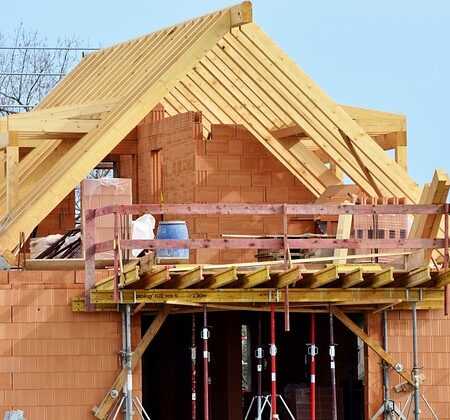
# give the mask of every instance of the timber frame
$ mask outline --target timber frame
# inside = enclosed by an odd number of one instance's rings
[[[201,111],[205,139],[210,136],[212,124],[242,124],[290,171],[318,198],[329,186],[343,183],[343,174],[348,175],[368,196],[405,197],[409,203],[419,203],[422,190],[406,171],[406,118],[402,115],[338,105],[252,21],[252,4],[247,1],[233,7],[215,12],[88,55],[49,94],[36,108],[26,113],[0,119],[0,157],[5,164],[0,171],[0,254],[13,262],[18,252],[21,237],[28,237],[32,231],[86,175],[91,170],[117,146],[158,103],[163,104],[167,116],[190,111]],[[27,148],[31,150],[23,159],[19,160],[19,148]],[[384,150],[395,149],[395,160],[391,159]]]

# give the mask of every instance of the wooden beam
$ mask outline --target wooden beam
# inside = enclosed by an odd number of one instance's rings
[[[8,134],[8,145],[6,148],[6,206],[7,212],[11,212],[15,207],[19,199],[19,155],[18,136],[17,132],[9,131]]]
[[[342,109],[368,134],[372,136],[374,135],[395,132],[406,132],[406,116],[401,114],[391,113],[351,106],[341,105]]]
[[[373,189],[377,194],[378,198],[384,196],[380,189],[370,171],[365,165],[364,161],[359,151],[354,145],[350,137],[343,131],[339,129],[340,134],[344,140],[349,150],[356,160],[360,166],[368,181]],[[365,192],[369,194],[366,188]]]
[[[448,174],[442,169],[438,168],[435,172],[429,188],[424,187],[420,199],[420,204],[442,204],[446,202],[450,186],[450,182]],[[416,214],[410,231],[409,238],[436,238],[440,232],[440,228],[442,219],[442,215],[430,215],[419,217]],[[433,250],[428,248],[425,255],[425,264],[430,261]]]
[[[336,239],[346,239],[350,238],[351,231],[353,219],[353,215],[339,215],[338,222],[337,226]],[[333,261],[334,264],[345,264],[346,261],[344,257],[348,255],[348,248],[342,248],[340,249],[334,249],[334,257],[339,258]],[[349,204],[347,201],[345,204]]]
[[[198,266],[192,269],[182,273],[172,274],[171,279],[164,284],[164,288],[183,289],[191,286],[203,280],[202,267]]]
[[[150,289],[158,287],[167,282],[171,279],[168,267],[160,267],[140,274],[140,278],[139,282],[134,285],[134,287],[139,288]]]
[[[174,304],[195,303],[199,304],[208,303],[254,303],[283,302],[284,296],[284,289],[271,289],[253,288],[247,289],[223,288],[219,290],[215,289],[124,289],[121,292],[122,303],[128,303],[137,304],[141,303],[158,304],[165,303],[169,300]],[[289,289],[289,300],[293,303],[335,303],[352,301],[356,305],[361,301],[384,302],[388,299],[405,299],[405,288],[380,288],[375,290],[370,288],[350,288],[346,289],[334,288],[328,288],[310,289],[297,287]],[[408,290],[410,301],[443,301],[444,289],[412,288]],[[92,304],[109,304],[114,303],[114,295],[112,291],[104,291],[90,290]]]
[[[273,130],[270,132],[272,136],[278,139],[286,138],[287,137],[294,136],[298,138],[306,137],[307,135],[302,129],[301,127],[296,124],[292,124],[292,125],[285,127]]]
[[[335,283],[336,287],[349,288],[357,285],[363,282],[364,281],[363,274],[363,270],[359,267],[355,269],[346,273],[339,273],[340,278]]]
[[[300,286],[313,289],[318,288],[334,281],[339,278],[336,265],[331,265],[315,273],[310,274],[306,277],[304,279],[301,283]]]
[[[258,47],[259,55],[266,55],[260,59],[268,61],[274,78],[284,76],[283,82],[287,91],[285,95],[296,96],[298,108],[304,114],[311,115],[308,126],[301,122],[299,117],[292,115],[294,121],[300,125],[318,145],[323,150],[327,149],[328,153],[345,172],[366,191],[371,190],[371,194],[377,195],[371,184],[367,185],[366,175],[361,174],[361,165],[354,167],[349,154],[353,157],[343,139],[339,139],[336,135],[339,128],[349,137],[358,153],[364,167],[368,169],[384,196],[406,197],[413,202],[417,202],[420,194],[419,186],[409,177],[407,173],[386,154],[361,127],[312,80],[254,23],[244,26],[241,30],[254,45]]]
[[[235,6],[230,9],[230,21],[231,27],[235,27],[239,26],[244,25],[253,21],[252,3],[249,1],[244,1],[244,2]]]
[[[110,111],[118,102],[120,98],[110,98],[97,101],[90,101],[90,102],[71,105],[67,105],[41,109],[37,108],[25,113],[10,115],[8,118],[9,122],[13,122],[25,120],[38,119],[44,120],[47,119],[60,119],[75,118],[93,114],[98,114]]]
[[[4,182],[6,173],[6,154],[4,150],[0,150],[0,185]]]
[[[393,272],[393,268],[388,268],[384,270],[376,273],[371,274],[370,276],[365,278],[364,283],[365,287],[375,288],[379,288],[384,286],[394,281]]]
[[[124,287],[132,284],[136,285],[140,278],[139,275],[138,259],[125,265],[120,275],[120,282],[119,287]],[[95,283],[95,289],[100,290],[114,290],[114,285],[115,275],[113,274]]]
[[[254,90],[260,90],[264,88],[250,79],[249,75],[234,68],[233,60],[218,46],[212,49],[195,69],[188,74],[188,78],[182,81],[183,88],[177,88],[182,89],[185,96],[190,102],[200,102],[202,110],[208,115],[212,114],[212,119],[216,115],[225,123],[229,120],[237,124],[241,123],[293,174],[316,196],[320,195],[328,184],[324,185],[327,181],[328,170],[316,156],[309,161],[307,156],[291,152],[288,147],[272,136],[267,125],[272,125],[267,115],[268,111],[262,112],[248,98],[255,94]],[[328,175],[336,182],[335,178],[330,172]],[[266,105],[264,109],[271,109]],[[317,174],[321,176],[320,180]]]
[[[397,146],[395,149],[395,160],[406,172],[408,167],[407,156],[407,146]]]
[[[406,372],[403,366],[394,359],[373,339],[360,328],[338,308],[335,305],[331,306],[331,310],[334,316],[363,341],[390,366],[398,373],[407,381],[413,385],[413,381],[411,375]]]
[[[404,287],[408,288],[418,286],[431,280],[430,271],[429,266],[423,266],[409,272],[400,278],[395,281],[395,285],[399,287]]]
[[[224,270],[216,272],[212,274],[208,273],[204,273],[206,280],[200,284],[202,288],[206,288],[215,289],[223,287],[237,280],[238,280],[236,269],[237,268],[233,266]]]
[[[435,275],[432,278],[434,282],[434,286],[437,287],[442,287],[446,285],[450,284],[450,269],[444,269],[440,271]]]
[[[43,181],[48,173],[51,167],[72,147],[73,143],[71,142],[49,141],[51,142],[44,142],[41,146],[34,149],[19,161],[19,180],[20,184],[19,191],[19,200],[18,207],[26,206],[32,209],[32,204],[30,197],[33,193],[37,185]],[[6,191],[7,187],[6,182],[0,185],[0,215],[5,217],[7,213],[6,204]]]
[[[120,100],[102,120],[98,127],[90,130],[60,161],[49,170],[45,178],[40,180],[28,198],[27,203],[22,203],[2,231],[0,237],[0,253],[14,250],[17,245],[20,231],[27,237],[38,223],[50,212],[103,157],[109,153],[186,74],[230,29],[231,13],[228,9],[222,12],[213,14],[205,18],[195,19],[177,27],[172,36],[167,35],[170,30],[161,31],[148,36],[145,42],[134,41],[148,48],[135,56],[136,60],[132,59],[122,60],[118,68],[111,60],[107,67],[99,66],[96,71],[89,67],[89,63],[98,63],[114,54],[120,46],[88,57],[73,71],[72,76],[67,77],[40,103],[40,107],[52,107],[58,102],[68,106],[71,101],[86,102],[100,93],[96,82],[105,81],[113,85],[103,86],[102,95],[106,98],[119,96]],[[84,74],[86,78],[78,79],[79,74]],[[119,86],[123,96],[117,95]],[[131,61],[134,70],[129,69]],[[134,77],[130,80],[130,73]]]
[[[139,258],[139,266],[140,274],[142,274],[153,271],[154,270],[155,260],[155,255],[153,252],[149,252],[143,256]]]
[[[266,266],[247,273],[240,275],[238,272],[239,283],[238,287],[242,287],[244,289],[252,288],[270,280],[270,267]]]
[[[145,351],[159,330],[166,319],[170,311],[169,306],[164,306],[159,312],[146,332],[134,350],[132,358],[132,370],[137,366]],[[113,398],[112,395],[116,390],[119,397],[126,380],[128,367],[124,366],[107,394],[99,407],[94,407],[92,411],[97,419],[103,420],[107,418],[108,413],[116,402],[118,398]]]
[[[295,266],[290,269],[272,275],[272,280],[266,284],[266,287],[273,288],[283,288],[291,285],[295,283],[303,278],[301,272],[300,266]]]
[[[414,215],[413,222],[410,229],[409,233],[408,238],[411,239],[421,238],[427,215],[421,214],[417,214],[419,215]],[[427,204],[428,200],[428,195],[431,187],[430,183],[425,183],[422,189],[420,197],[418,204]]]
[[[314,175],[326,186],[337,185],[343,182],[329,169],[325,165],[322,160],[318,158],[316,154],[311,151],[301,140],[286,138],[284,139],[279,139],[280,143],[286,148],[295,156],[304,160],[304,164],[310,166],[313,170]]]
[[[101,121],[100,119],[49,119],[42,120],[32,118],[34,119],[27,119],[9,120],[9,129],[14,131],[32,133],[41,133],[45,134],[50,133],[87,133],[93,129],[98,127]]]
[[[37,270],[56,270],[60,271],[69,270],[84,270],[85,264],[85,258],[68,258],[66,259],[26,259],[25,266],[26,271]],[[104,269],[113,266],[114,260],[112,259],[95,259],[95,269]]]

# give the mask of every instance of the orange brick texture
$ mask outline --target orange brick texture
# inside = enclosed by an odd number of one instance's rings
[[[162,196],[165,203],[304,203],[313,202],[314,198],[305,187],[242,126],[234,125],[212,125],[211,139],[205,140],[202,136],[201,114],[192,112],[158,120],[147,119],[138,126],[138,133],[139,203],[160,203],[161,196],[154,193],[154,183],[155,171],[151,164],[152,151],[160,150],[162,154],[161,172],[162,176]],[[182,218],[187,221],[190,238],[211,238],[218,237],[222,234],[247,234],[251,235],[282,234],[282,217],[241,217],[237,216],[223,217],[189,217],[174,215],[178,219]],[[255,250],[225,250],[203,249],[191,252],[191,262],[203,263],[214,262],[227,263],[255,260]],[[298,234],[315,229],[312,222],[303,222],[290,225],[290,232]]]
[[[27,419],[66,420],[92,419],[91,408],[100,404],[121,369],[118,351],[121,346],[121,316],[116,313],[72,313],[71,298],[84,295],[84,271],[0,271],[0,413],[14,409],[23,409]],[[140,318],[135,318],[133,336],[135,346],[140,335]],[[134,386],[140,397],[141,383],[140,375],[135,375]],[[106,270],[99,270],[97,274],[99,278],[109,275]]]
[[[443,310],[417,311],[418,325],[418,356],[419,366],[423,366],[420,372],[425,375],[425,380],[420,388],[420,392],[425,396],[440,420],[450,420],[450,342],[449,338],[450,324],[450,319],[443,317]],[[412,341],[412,311],[393,311],[388,313],[388,330],[389,334],[388,341],[389,354],[403,365],[407,371],[411,371],[413,364]],[[383,400],[381,384],[382,384],[380,362],[379,358],[371,351],[369,357],[368,375],[369,391],[366,400],[368,407],[368,419],[374,414],[380,406]],[[381,339],[381,319],[379,314],[369,315],[372,327],[369,331]],[[408,394],[404,392],[397,393],[392,389],[391,396],[399,406],[404,407]],[[433,417],[422,399],[420,405],[422,414],[421,419],[432,419]],[[399,375],[391,371],[390,377],[391,387],[403,381]]]
[[[43,237],[52,234],[63,234],[75,227],[75,195],[73,191],[38,225],[37,234],[38,237]]]

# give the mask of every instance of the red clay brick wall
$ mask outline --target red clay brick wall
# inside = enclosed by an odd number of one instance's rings
[[[28,420],[69,420],[92,419],[91,408],[95,405],[99,405],[115,379],[120,369],[117,350],[121,347],[121,314],[107,312],[90,314],[71,312],[71,298],[84,295],[84,271],[0,271],[0,417],[8,410],[23,409]],[[135,318],[133,336],[135,344],[140,334],[140,319]],[[134,386],[140,396],[140,374],[135,376]],[[106,270],[98,270],[98,277],[107,276]]]
[[[152,174],[151,155],[152,151],[163,149],[162,158],[162,172],[163,178],[162,187],[162,200],[167,203],[183,203],[194,202],[193,188],[197,182],[194,164],[197,151],[197,142],[201,135],[201,126],[198,121],[199,115],[193,112],[186,113],[156,121],[145,121],[138,126],[138,167],[139,177],[138,194],[140,203],[160,203],[161,196],[153,194],[152,187],[154,180]]]
[[[424,374],[426,378],[420,390],[429,402],[440,420],[450,419],[450,341],[449,337],[450,325],[450,319],[444,317],[442,310],[423,311],[419,310],[417,314],[418,332],[418,356],[419,366],[424,366],[420,372]],[[389,313],[389,353],[403,364],[407,370],[411,370],[413,366],[412,339],[412,311],[394,311]],[[421,419],[433,419],[423,400],[419,403],[422,411]],[[394,394],[397,403],[404,402],[408,396],[404,392]],[[397,374],[391,374],[391,383],[394,385],[400,382]]]
[[[73,191],[38,225],[37,236],[42,237],[57,233],[62,234],[75,227],[75,195]]]
[[[419,366],[423,366],[422,372],[426,378],[420,390],[429,402],[440,420],[450,419],[450,343],[448,333],[450,329],[450,319],[444,317],[442,310],[425,311],[421,310],[417,312],[418,324],[418,356]],[[390,311],[388,315],[388,344],[389,354],[404,366],[407,371],[411,371],[413,365],[412,342],[412,311]],[[383,400],[380,360],[374,353],[370,351],[368,370],[368,382],[370,390],[366,399],[368,410],[367,418],[371,418],[381,405]],[[371,319],[369,333],[381,342],[381,318],[378,313],[367,316]],[[391,389],[391,396],[395,401],[395,403],[403,408],[408,396],[405,392],[397,393]],[[420,405],[422,413],[421,419],[429,419],[433,418],[422,399]],[[391,370],[390,378],[391,386],[395,386],[404,380]]]
[[[195,202],[204,203],[306,203],[314,201],[312,194],[243,126],[235,125],[212,125],[212,140],[200,141],[196,161],[196,168],[198,172],[198,183],[194,190]],[[281,234],[283,230],[282,217],[249,217],[220,217],[197,218],[193,233],[199,237],[210,237],[225,234],[246,234],[250,235]],[[193,253],[197,262],[204,263],[214,261],[229,263],[255,260],[255,250],[210,250],[202,249]],[[290,233],[301,233],[314,230],[314,222],[290,223]]]
[[[235,125],[213,125],[212,130],[212,139],[204,140],[202,136],[201,114],[189,112],[157,121],[146,120],[138,126],[139,202],[144,203],[159,203],[162,197],[152,194],[153,173],[151,154],[151,150],[162,150],[162,195],[165,203],[304,203],[311,202],[315,199],[302,184],[279,163],[244,127]],[[282,234],[282,217],[199,217],[173,216],[187,220],[190,238],[206,238],[217,237],[221,234]],[[216,262],[227,263],[254,260],[255,250],[205,250],[191,251],[191,262]],[[314,230],[314,222],[291,223],[290,229],[291,233],[301,233]]]

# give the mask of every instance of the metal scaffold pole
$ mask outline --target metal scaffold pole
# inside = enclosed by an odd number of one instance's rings
[[[331,305],[329,305],[329,319],[330,341],[329,349],[330,361],[331,382],[332,398],[332,420],[337,420],[337,397],[336,386],[335,363],[335,349],[334,334],[333,315],[331,309]]]
[[[389,366],[383,359],[382,366],[383,371],[384,393],[384,398],[385,402],[390,401],[390,387],[389,370]],[[383,347],[386,352],[388,352],[388,336],[387,319],[387,315],[386,311],[383,311],[382,314],[383,339]]]
[[[209,411],[209,379],[209,352],[208,347],[209,331],[207,321],[207,313],[206,304],[203,307],[203,328],[202,332],[203,346],[203,383],[204,405],[204,420],[210,420]]]
[[[258,313],[258,342],[256,351],[257,365],[257,420],[261,420],[262,402],[262,379],[263,359],[262,336],[261,313]]]
[[[133,396],[132,373],[132,361],[131,338],[131,305],[127,304],[125,313],[126,323],[126,352],[127,374],[126,390],[125,411],[125,420],[133,420]]]
[[[418,354],[417,331],[417,303],[413,301],[412,306],[412,310],[413,332],[413,372],[414,394],[414,420],[420,420],[420,399],[419,388],[420,384],[419,375]]]
[[[270,352],[271,358],[271,418],[274,420],[279,418],[277,412],[277,396],[276,373],[276,359],[277,349],[276,345],[275,322],[275,307],[274,303],[270,303],[270,314],[271,336]]]
[[[196,415],[197,410],[196,385],[196,365],[197,361],[196,350],[197,350],[196,345],[196,327],[195,312],[192,315],[192,332],[191,355],[191,404],[192,420],[196,420],[197,416]]]
[[[311,358],[310,365],[310,384],[311,388],[310,393],[310,403],[311,407],[310,408],[311,412],[310,416],[311,420],[316,420],[316,390],[315,371],[316,373],[315,357],[317,354],[317,348],[315,344],[315,326],[316,320],[315,313],[311,313],[311,325],[310,338],[311,342],[309,345],[308,352]]]

